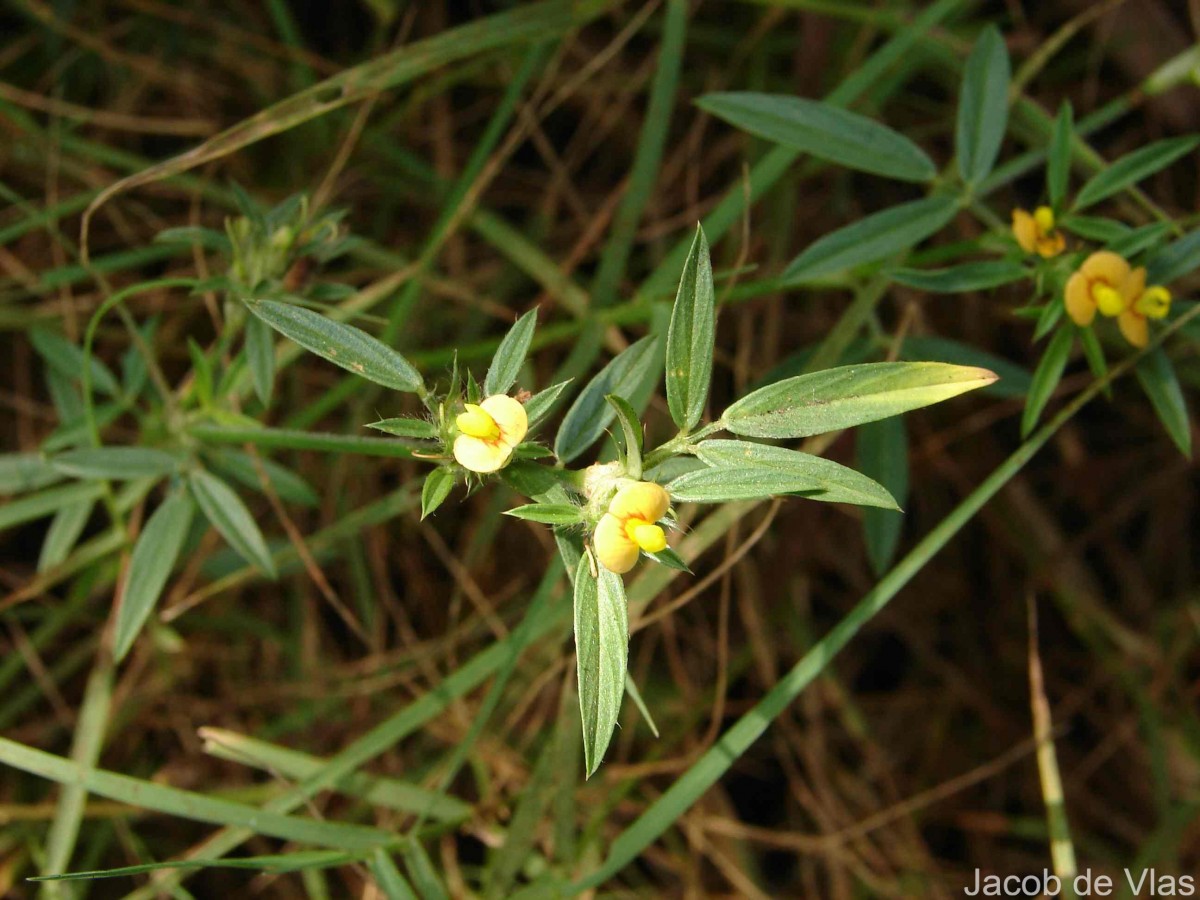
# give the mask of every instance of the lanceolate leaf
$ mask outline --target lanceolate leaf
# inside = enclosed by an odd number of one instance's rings
[[[1050,146],[1047,167],[1047,184],[1050,201],[1053,207],[1059,208],[1066,195],[1070,171],[1073,135],[1073,113],[1070,101],[1064,101],[1057,116]]]
[[[512,327],[501,342],[494,355],[485,378],[484,387],[485,395],[504,393],[515,383],[525,359],[533,336],[537,320],[537,310],[535,309],[524,314]]]
[[[1161,348],[1156,348],[1139,362],[1136,369],[1138,379],[1161,422],[1175,444],[1186,457],[1191,458],[1192,445],[1189,415],[1180,384],[1170,360]]]
[[[942,293],[956,293],[989,289],[1029,277],[1029,271],[1020,263],[1002,260],[991,260],[965,263],[945,269],[898,269],[890,273],[893,280],[905,285],[929,292]]]
[[[63,506],[55,514],[42,545],[36,570],[40,573],[53,568],[66,559],[80,536],[91,514],[94,504],[92,498]]]
[[[582,522],[581,509],[573,504],[561,504],[535,503],[517,507],[506,511],[505,514],[517,518],[550,525],[573,525]]]
[[[748,488],[756,482],[760,485],[775,488],[765,493],[815,492],[810,499],[896,509],[896,502],[888,490],[865,475],[833,461],[791,449],[743,441],[716,439],[702,442],[695,447],[696,456],[712,468],[684,474],[671,482],[669,491],[676,500],[699,502],[723,502],[727,500],[750,499],[764,494],[732,494],[744,483]],[[724,473],[730,494],[721,501],[696,501],[693,496],[704,491],[712,493],[721,491],[719,472]]]
[[[856,434],[858,464],[864,474],[876,479],[901,505],[906,501],[908,488],[908,465],[907,442],[903,418],[892,417],[864,425]],[[898,510],[864,509],[862,519],[865,543],[869,562],[876,575],[881,576],[888,570],[895,554],[903,524],[903,514]]]
[[[269,576],[275,577],[275,568],[262,535],[252,516],[235,492],[219,479],[204,470],[195,470],[189,475],[190,487],[194,498],[207,519],[238,554]]]
[[[974,184],[986,177],[995,163],[1005,132],[1008,113],[1007,95],[1011,74],[1010,62],[1003,38],[997,28],[989,26],[982,32],[966,62],[959,103],[956,130],[956,150],[959,172],[965,183]]]
[[[1162,169],[1182,156],[1193,151],[1200,142],[1200,137],[1186,136],[1158,141],[1134,151],[1119,159],[1107,168],[1094,176],[1082,187],[1075,201],[1074,209],[1081,210],[1113,195]]]
[[[698,423],[703,413],[711,378],[715,328],[715,294],[708,245],[702,228],[699,226],[687,258],[672,311],[666,346],[665,378],[668,407],[672,418],[682,431],[688,431]]]
[[[545,420],[553,410],[558,399],[570,383],[570,379],[557,383],[533,395],[525,404],[528,421],[528,426],[531,431]]]
[[[320,502],[317,493],[304,479],[284,466],[261,454],[257,461],[247,452],[230,448],[222,448],[208,452],[215,469],[252,489],[262,493],[263,487],[259,469],[260,465],[272,488],[281,499],[307,506],[315,506]]]
[[[186,490],[176,490],[157,508],[144,525],[133,550],[116,620],[114,655],[118,662],[127,654],[151,613],[176,562],[189,530],[194,512],[193,500]]]
[[[42,328],[34,328],[29,331],[30,340],[34,348],[49,366],[68,378],[77,380],[82,379],[85,362],[84,352],[81,348],[60,335]],[[96,390],[111,396],[118,396],[120,392],[118,382],[109,369],[93,355],[87,362],[90,372],[91,384]]]
[[[419,439],[433,439],[437,437],[437,429],[433,423],[428,420],[404,417],[391,418],[368,424],[367,427],[379,430],[396,436]]]
[[[636,479],[642,478],[643,431],[641,423],[632,407],[625,399],[614,394],[609,394],[606,399],[615,412],[622,429],[626,466],[629,477]]]
[[[270,328],[263,319],[251,315],[245,322],[245,351],[256,394],[264,405],[268,405],[270,401],[275,373],[275,358]]]
[[[581,392],[565,416],[555,441],[555,454],[566,464],[582,453],[602,435],[613,419],[615,412],[604,399],[609,393],[628,398],[652,377],[651,367],[656,363],[656,337],[649,335],[627,348],[598,373]]]
[[[444,467],[439,467],[434,469],[427,475],[422,487],[422,509],[421,518],[425,519],[446,500],[456,480],[451,469]]]
[[[599,566],[597,577],[591,574],[588,556],[579,560],[574,583],[574,609],[578,683],[584,747],[586,776],[590,777],[598,768],[609,743],[618,717],[625,687],[629,635],[628,631],[627,604],[623,584],[619,576]]]
[[[16,494],[46,486],[64,478],[63,473],[51,465],[47,459],[40,454],[34,453],[0,454],[0,496]]]
[[[246,303],[249,310],[273,328],[306,349],[345,369],[386,387],[409,392],[418,392],[424,387],[420,374],[402,355],[365,332],[347,324],[335,321],[305,308],[282,302],[266,300],[251,300]]]
[[[1200,229],[1196,229],[1168,245],[1150,258],[1147,264],[1147,281],[1151,284],[1168,284],[1190,273],[1200,267]]]
[[[699,107],[742,130],[774,142],[844,166],[901,180],[919,182],[931,180],[936,175],[936,166],[922,150],[902,135],[871,119],[828,104],[793,96],[745,92],[710,93],[696,101]]]
[[[1059,329],[1049,343],[1034,374],[1022,418],[1021,429],[1022,438],[1032,432],[1042,412],[1060,381],[1070,355],[1074,337],[1074,327],[1064,327]]]
[[[879,261],[912,247],[938,231],[952,219],[958,210],[958,200],[948,195],[939,194],[928,198],[899,205],[875,213],[818,239],[789,264],[782,276],[784,283],[793,284],[815,281],[851,268]]]
[[[146,477],[165,476],[176,472],[182,463],[180,457],[167,452],[151,448],[114,446],[71,450],[60,453],[51,458],[52,464],[61,471],[79,478],[125,480]]]
[[[760,388],[730,406],[721,419],[727,431],[744,436],[771,438],[804,437],[858,425],[938,402],[993,383],[997,375],[985,369],[926,362],[893,362],[846,366],[794,377]]]

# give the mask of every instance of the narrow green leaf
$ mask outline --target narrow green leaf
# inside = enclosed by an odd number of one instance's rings
[[[1032,432],[1042,412],[1060,381],[1068,361],[1074,338],[1074,327],[1064,327],[1057,330],[1046,349],[1035,372],[1022,417],[1021,430],[1022,438]]]
[[[145,524],[134,547],[116,618],[114,648],[115,661],[120,662],[132,647],[159,598],[178,557],[190,528],[194,512],[193,500],[185,490],[174,492],[158,507]]]
[[[601,436],[613,419],[615,412],[605,399],[608,394],[628,397],[644,386],[655,374],[652,370],[657,360],[656,348],[657,337],[647,336],[627,348],[602,369],[583,389],[565,416],[555,440],[555,453],[562,462],[568,463],[582,453]]]
[[[412,889],[387,852],[381,848],[377,848],[370,859],[368,864],[371,872],[379,888],[388,900],[419,900],[418,896]]]
[[[1186,458],[1191,458],[1192,444],[1189,414],[1179,381],[1171,362],[1161,347],[1148,353],[1136,366],[1137,378],[1169,436]]]
[[[83,349],[56,333],[43,328],[33,328],[27,333],[34,348],[47,364],[66,377],[75,380],[82,379],[85,363]],[[91,382],[95,389],[111,396],[119,396],[120,390],[117,380],[106,366],[97,357],[93,356],[88,360]]]
[[[1076,210],[1082,210],[1123,190],[1159,171],[1181,157],[1193,151],[1200,142],[1200,137],[1187,136],[1162,140],[1137,149],[1122,157],[1094,176],[1081,189],[1072,207]]]
[[[104,492],[104,486],[98,482],[77,482],[55,487],[24,496],[0,506],[0,530],[55,514],[63,507],[88,500],[94,500]]]
[[[228,236],[222,232],[210,228],[194,226],[184,226],[165,229],[157,234],[153,239],[154,243],[179,244],[189,246],[198,246],[207,251],[229,254],[231,248]]]
[[[1066,195],[1069,180],[1074,132],[1072,107],[1069,101],[1064,101],[1056,118],[1051,140],[1047,164],[1047,185],[1050,202],[1055,209],[1060,208]]]
[[[991,260],[965,263],[944,269],[919,269],[903,268],[892,271],[890,275],[894,281],[921,290],[936,293],[955,293],[984,290],[1028,278],[1030,273],[1021,263],[1004,260]]]
[[[668,546],[661,551],[653,553],[642,551],[645,555],[659,564],[671,569],[688,573],[693,574],[691,569],[678,553]]]
[[[175,454],[152,448],[114,446],[69,450],[51,457],[50,462],[59,470],[75,477],[87,479],[127,480],[145,477],[162,477],[178,472],[183,460]]]
[[[782,276],[784,284],[792,285],[815,281],[851,268],[876,262],[913,247],[942,228],[953,219],[958,210],[958,200],[950,195],[940,194],[903,204],[877,212],[822,237],[809,246],[787,266]]]
[[[614,394],[608,394],[606,399],[615,412],[622,429],[626,466],[630,478],[638,479],[642,478],[643,427],[635,411],[625,399]]]
[[[436,426],[428,420],[403,417],[382,420],[374,423],[370,423],[366,426],[375,429],[400,437],[420,439],[435,439],[438,435]]]
[[[35,882],[73,881],[125,877],[172,869],[194,869],[213,868],[258,871],[274,874],[298,871],[305,869],[336,867],[357,861],[360,855],[337,851],[307,850],[293,853],[224,859],[198,859],[168,860],[103,870],[96,870],[46,876],[29,876],[28,881]]]
[[[536,426],[541,424],[551,413],[558,399],[569,385],[573,379],[568,379],[551,386],[533,395],[525,404],[529,430],[532,431]]]
[[[992,170],[1005,134],[1008,115],[1008,90],[1011,77],[1011,65],[1003,37],[995,26],[988,26],[980,34],[965,65],[957,115],[955,147],[959,172],[964,182],[974,185],[986,177]]]
[[[401,852],[411,880],[419,897],[423,900],[449,900],[449,896],[443,885],[436,869],[421,842],[413,836],[409,836],[401,845]]]
[[[488,396],[507,392],[516,381],[526,357],[537,323],[537,310],[533,309],[521,316],[505,336],[495,352],[484,381],[484,393]]]
[[[9,453],[0,455],[0,495],[12,495],[46,486],[63,479],[63,473],[50,464],[46,458],[37,453]]]
[[[695,502],[727,502],[771,495],[804,492],[816,500],[897,509],[896,501],[886,488],[865,475],[831,460],[787,448],[736,440],[715,439],[703,441],[694,448],[695,455],[712,468],[685,474],[672,481],[668,490],[676,500]],[[705,494],[719,499],[696,499]]]
[[[773,438],[805,437],[849,427],[932,404],[993,383],[997,375],[984,369],[935,363],[890,362],[840,367],[790,378],[758,389],[730,406],[722,418],[726,430],[742,436]]]
[[[1090,369],[1097,379],[1105,378],[1108,373],[1108,367],[1103,348],[1093,328],[1079,328],[1077,333]],[[1111,397],[1111,391],[1106,395]]]
[[[1060,292],[1043,306],[1036,325],[1033,337],[1034,342],[1038,342],[1055,328],[1063,318],[1065,311],[1065,303]]]
[[[625,686],[629,634],[625,593],[621,577],[599,566],[598,577],[590,572],[589,557],[581,558],[575,575],[574,598],[575,639],[586,776],[590,777],[598,768],[609,743],[618,717]]]
[[[788,95],[742,92],[708,93],[695,102],[697,106],[739,129],[776,143],[846,167],[905,181],[924,182],[934,178],[937,169],[927,154],[907,138],[877,121],[830,104]]]
[[[275,353],[270,328],[263,319],[252,315],[247,318],[245,325],[245,350],[247,363],[251,374],[255,393],[264,406],[269,406],[275,375]]]
[[[68,556],[78,540],[91,514],[94,504],[92,498],[64,506],[55,514],[42,545],[36,571],[43,573],[62,563]]]
[[[201,406],[206,408],[211,406],[213,398],[214,376],[211,362],[206,356],[203,350],[195,340],[189,336],[187,340],[188,349],[194,375],[193,388]]]
[[[524,505],[508,510],[504,514],[517,518],[540,523],[554,525],[573,525],[578,524],[583,520],[580,508],[572,504],[560,504],[536,503]]]
[[[1076,215],[1068,215],[1059,220],[1058,224],[1060,228],[1085,239],[1108,244],[1121,239],[1130,233],[1132,229],[1123,223],[1104,217]]]
[[[431,471],[426,477],[422,489],[422,508],[421,519],[425,518],[436,510],[448,497],[455,483],[455,476],[451,469],[439,466]]]
[[[660,737],[659,730],[632,677],[627,672],[625,686],[626,692],[630,697],[641,714],[655,738]]]
[[[1107,245],[1107,249],[1127,259],[1131,259],[1150,248],[1162,242],[1172,231],[1176,227],[1174,222],[1155,222],[1133,229]]]
[[[672,310],[666,346],[665,383],[669,410],[672,418],[682,431],[687,432],[697,424],[703,414],[711,378],[715,333],[715,296],[709,249],[702,227],[698,228],[685,264]]]
[[[898,416],[863,425],[856,433],[857,464],[864,475],[875,479],[900,505],[906,501],[908,490],[908,461],[907,440],[903,420]],[[868,508],[864,510],[862,519],[867,557],[876,576],[882,576],[890,566],[895,555],[904,521],[903,513],[895,509]]]
[[[1152,284],[1168,284],[1191,273],[1200,267],[1200,229],[1195,229],[1154,254],[1147,263],[1147,283]]]
[[[421,392],[424,383],[418,371],[399,353],[360,329],[331,319],[299,306],[270,300],[252,300],[247,302],[248,309],[269,325],[304,348],[345,369],[386,387],[407,392]]]
[[[319,505],[319,498],[315,490],[301,477],[289,469],[261,454],[257,460],[266,474],[272,488],[281,499],[311,507]],[[254,458],[244,451],[228,448],[220,448],[207,452],[213,467],[219,472],[258,492],[262,492],[263,488]]]
[[[222,481],[204,470],[194,470],[189,475],[189,481],[193,496],[207,519],[241,557],[272,578],[277,574],[262,534],[250,513],[235,492]]]

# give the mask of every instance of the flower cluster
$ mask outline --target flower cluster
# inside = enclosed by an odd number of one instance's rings
[[[453,454],[458,463],[468,470],[478,473],[492,473],[506,465],[528,431],[528,419],[523,403],[503,393],[485,398],[478,404],[466,403],[464,412],[456,417],[458,434],[453,443]]]
[[[608,508],[596,526],[593,544],[598,562],[613,573],[622,574],[633,568],[643,551],[651,554],[663,551],[668,546],[664,530],[658,523],[668,514],[670,498],[666,490],[656,483],[643,481],[629,484],[619,489],[608,504]]]
[[[1137,348],[1146,347],[1149,337],[1148,319],[1163,319],[1170,310],[1171,294],[1163,285],[1146,286],[1146,269],[1142,267],[1133,268],[1123,257],[1110,251],[1098,251],[1091,254],[1067,281],[1064,298],[1066,310],[1073,321],[1081,327],[1090,326],[1098,310],[1102,316],[1117,319],[1119,329],[1128,342]]]

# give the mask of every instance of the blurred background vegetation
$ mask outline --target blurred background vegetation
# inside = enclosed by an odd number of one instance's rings
[[[1159,138],[1200,130],[1200,97],[1187,77],[1165,92],[1145,81],[1197,40],[1200,6],[1192,2],[737,2],[608,4],[528,42],[487,46],[490,18],[521,3],[6,0],[0,25],[0,452],[36,451],[64,419],[31,334],[43,327],[79,344],[91,314],[115,290],[154,279],[219,275],[204,248],[153,240],[168,227],[223,227],[244,194],[266,208],[300,192],[320,211],[345,210],[348,251],[321,270],[301,264],[287,274],[298,285],[349,285],[359,326],[383,335],[429,376],[447,375],[454,358],[481,371],[514,316],[539,306],[541,326],[522,384],[545,386],[556,372],[595,369],[596,350],[578,343],[589,310],[599,310],[609,353],[661,322],[696,222],[730,200],[721,233],[709,232],[721,300],[712,408],[722,408],[772,372],[796,371],[844,318],[844,288],[781,289],[775,276],[803,246],[862,215],[917,196],[912,188],[802,159],[765,183],[748,175],[772,148],[705,115],[691,101],[712,90],[763,90],[820,98],[855,78],[852,107],[905,133],[943,163],[953,156],[954,110],[963,61],[982,25],[1001,26],[1027,110],[1013,115],[1002,158],[1045,147],[1049,119],[1066,98],[1079,117],[1111,110],[1085,138],[1108,161]],[[630,703],[600,773],[583,781],[568,629],[541,635],[505,668],[464,669],[510,635],[527,611],[570,604],[546,529],[498,518],[515,496],[498,483],[420,519],[418,462],[281,442],[257,448],[312,486],[281,502],[244,490],[282,574],[270,582],[199,528],[146,633],[113,676],[100,723],[84,715],[120,568],[128,562],[97,509],[64,559],[39,567],[48,519],[0,531],[0,733],[18,743],[68,757],[90,735],[103,769],[224,799],[263,805],[307,773],[240,735],[328,758],[401,709],[433,710],[375,752],[366,770],[401,797],[362,799],[369,787],[317,793],[299,812],[401,832],[422,820],[404,859],[419,894],[510,896],[545,870],[593,872],[617,837],[876,583],[858,509],[792,500],[734,509],[688,574],[629,589],[650,603],[633,619],[630,670],[661,732],[657,739]],[[1047,820],[1032,738],[1029,603],[1037,604],[1040,656],[1072,838],[1080,867],[1195,872],[1200,866],[1200,606],[1196,471],[1167,436],[1132,378],[1078,415],[898,596],[701,799],[601,889],[610,896],[958,897],[975,870],[1040,873],[1049,863]],[[1016,309],[1031,300],[1029,284],[944,296],[893,284],[852,336],[875,346],[944,339],[1006,363],[993,390],[905,417],[909,485],[899,552],[930,531],[1018,446],[1023,394],[1040,352]],[[0,890],[21,898],[56,851],[66,872],[134,865],[197,853],[214,826],[86,795],[75,840],[56,785],[6,767],[0,777]],[[365,423],[419,408],[307,355],[290,357],[259,420],[278,428],[360,437]],[[354,863],[273,875],[217,869],[46,888],[100,897],[174,892],[178,896],[393,896],[380,869]],[[223,314],[217,292],[159,288],[127,300],[172,387],[195,380],[188,340],[210,347]],[[372,88],[288,128],[276,103],[367,60],[447,34],[451,40],[384,91]],[[268,136],[112,198],[90,221],[91,272],[79,261],[80,213],[100,190],[263,112]],[[1194,225],[1199,187],[1194,153],[1141,186],[1177,222]],[[1001,234],[1012,207],[1039,203],[1043,174],[1034,167],[987,198]],[[935,4],[939,20],[886,68],[868,69],[875,51]],[[986,232],[966,213],[921,252],[929,265]],[[113,315],[96,335],[96,355],[116,372],[131,338]],[[105,425],[106,443],[135,443],[139,424],[126,412]],[[1200,379],[1193,342],[1172,352],[1187,391]],[[232,855],[283,853],[288,843],[250,834]],[[457,748],[466,754],[442,801],[424,816]],[[1092,378],[1077,360],[1058,389],[1073,394]],[[843,435],[825,454],[854,465],[855,436]],[[650,435],[670,436],[664,401],[648,412]],[[1121,199],[1111,206],[1137,225],[1143,209]],[[848,341],[828,361],[854,358]]]

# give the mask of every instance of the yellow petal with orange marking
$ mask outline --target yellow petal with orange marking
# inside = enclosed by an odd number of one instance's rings
[[[598,562],[607,569],[617,574],[623,574],[633,568],[639,557],[639,546],[627,535],[624,522],[616,516],[610,513],[604,515],[597,526],[593,540],[593,546]]]
[[[465,434],[461,434],[454,440],[453,451],[456,461],[466,469],[479,473],[489,473],[497,471],[505,465],[512,453],[513,448],[502,441],[488,441]]]
[[[665,489],[653,482],[637,482],[620,489],[609,504],[609,513],[622,520],[638,518],[650,523],[656,522],[666,514],[670,504],[670,497]]]
[[[525,408],[519,401],[507,395],[497,394],[483,400],[480,406],[494,421],[499,429],[502,442],[514,447],[523,440],[528,430],[528,420]]]

